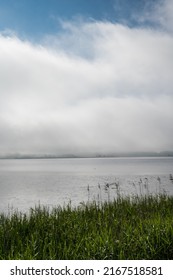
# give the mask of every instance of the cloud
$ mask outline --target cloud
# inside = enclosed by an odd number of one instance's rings
[[[23,153],[56,153],[60,154],[94,152],[104,152],[152,151],[173,150],[173,131],[172,127],[173,119],[172,109],[173,99],[173,64],[172,60],[173,54],[173,37],[170,33],[147,28],[131,28],[118,24],[113,24],[109,22],[79,22],[63,22],[63,32],[55,36],[46,36],[40,45],[33,44],[12,35],[1,34],[0,41],[0,153],[18,152]]]
[[[173,4],[172,0],[162,0],[161,2],[160,0],[160,5],[156,6],[155,12],[154,14],[154,18],[156,22],[158,20],[160,23],[164,28],[166,30],[169,32],[173,32],[173,16],[172,18],[173,12]]]
[[[133,17],[138,21],[142,23],[146,23],[147,22],[151,24],[153,24],[160,29],[165,32],[172,33],[173,31],[173,16],[172,18],[173,10],[173,1],[171,0],[159,0],[157,1],[149,2],[151,1],[146,2],[145,8],[143,13],[139,14],[140,15],[134,14]]]

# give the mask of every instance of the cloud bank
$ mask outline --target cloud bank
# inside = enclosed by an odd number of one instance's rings
[[[6,36],[2,33],[0,37],[0,154],[17,152],[24,153],[39,153],[74,154],[90,152],[96,153],[123,152],[156,151],[173,150],[173,115],[172,111],[173,99],[173,47],[172,24],[169,15],[170,10],[173,6],[170,1],[165,1],[165,5],[161,4],[157,9],[159,23],[161,23],[160,17],[162,13],[162,29],[151,29],[147,27],[133,28],[120,24],[106,22],[62,22],[63,32],[55,36],[46,36],[41,44],[33,44],[14,36]],[[166,4],[171,6],[167,11]],[[156,18],[156,8],[154,14]]]

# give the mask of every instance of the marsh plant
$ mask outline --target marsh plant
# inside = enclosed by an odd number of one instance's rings
[[[169,177],[171,182],[173,183],[173,175],[171,173]]]
[[[88,203],[94,201],[99,204],[101,204],[105,202],[105,201],[109,202],[119,198],[125,195],[124,188],[124,187],[120,182],[118,178],[115,178],[114,182],[106,182],[103,184],[98,183],[98,186],[87,186],[88,199]],[[137,181],[129,181],[129,185],[133,186],[133,190],[129,190],[129,195],[132,196],[137,196],[135,195],[143,196],[147,195],[148,196],[153,193],[151,189],[150,191],[149,184],[149,179],[146,177],[142,178],[141,178]],[[164,190],[161,186],[161,178],[156,176],[155,181],[155,194],[159,194],[165,191]],[[127,185],[125,189],[128,189]]]
[[[51,209],[41,206],[30,209],[29,214],[17,212],[10,215],[0,214],[0,259],[21,259],[46,260],[55,259],[59,260],[76,259],[82,260],[91,259],[106,259],[111,260],[130,259],[134,260],[141,259],[173,259],[173,197],[167,195],[163,193],[152,195],[151,194],[128,196],[122,196],[119,182],[116,180],[113,184],[105,185],[103,190],[101,185],[98,185],[99,197],[99,201],[91,201],[90,193],[91,189],[88,185],[87,191],[88,193],[88,202],[80,204],[78,207],[72,207],[71,204],[63,207],[58,206]],[[148,185],[146,180],[140,183],[147,191]],[[107,196],[107,200],[101,200],[103,196],[103,191],[105,191]],[[115,192],[116,198],[112,200],[110,196]]]

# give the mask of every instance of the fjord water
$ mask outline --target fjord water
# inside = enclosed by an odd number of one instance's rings
[[[0,212],[8,213],[17,209],[20,211],[27,211],[30,207],[34,207],[39,204],[47,206],[66,205],[70,203],[75,206],[81,203],[93,200],[99,201],[109,199],[113,199],[117,194],[117,185],[121,194],[126,195],[156,193],[163,191],[169,195],[173,195],[173,183],[170,174],[173,174],[173,157],[139,157],[133,158],[127,157],[121,158],[81,158],[59,159],[0,159]],[[106,192],[105,187],[109,183],[109,188]]]

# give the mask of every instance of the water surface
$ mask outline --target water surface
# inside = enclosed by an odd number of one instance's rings
[[[173,157],[145,157],[141,158],[91,158],[57,159],[6,159],[0,160],[0,211],[7,212],[17,208],[18,210],[27,211],[29,208],[39,204],[48,206],[63,205],[70,202],[73,205],[79,205],[80,202],[96,199],[98,201],[108,199],[113,199],[117,194],[117,185],[121,194],[125,195],[138,193],[138,194],[147,192],[154,193],[165,190],[164,191],[171,195],[173,194],[173,184],[170,178],[170,174],[173,174]],[[109,188],[106,192],[105,187],[109,183]]]

